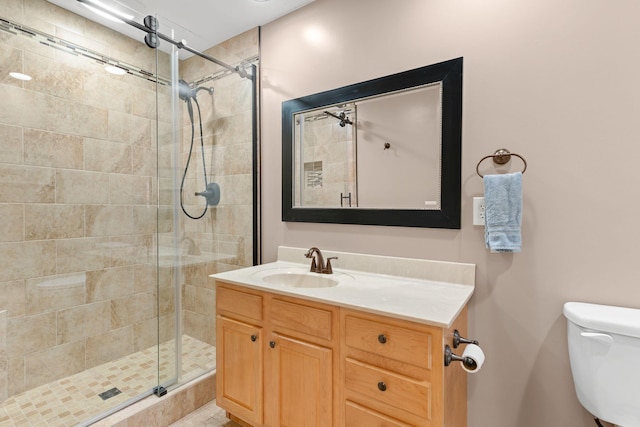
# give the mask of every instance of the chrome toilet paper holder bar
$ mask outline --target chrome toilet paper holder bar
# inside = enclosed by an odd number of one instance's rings
[[[471,371],[475,371],[478,367],[476,361],[469,357],[465,357],[459,356],[454,353],[449,345],[446,345],[445,348],[444,358],[444,362],[445,366],[449,366],[452,361],[460,361],[467,369]]]

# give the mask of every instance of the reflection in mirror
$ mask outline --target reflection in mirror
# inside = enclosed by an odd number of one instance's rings
[[[462,74],[462,58],[448,61],[284,102],[283,107],[283,221],[321,222],[449,228],[460,228],[460,177]]]
[[[442,84],[438,82],[401,91],[298,113],[294,115],[294,207],[366,208],[383,209],[427,209],[440,210],[441,118],[441,98]]]

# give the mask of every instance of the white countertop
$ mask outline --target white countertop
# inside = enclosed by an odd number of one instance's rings
[[[311,300],[417,322],[446,328],[451,326],[474,292],[474,285],[422,279],[395,275],[373,273],[333,267],[334,274],[326,274],[308,273],[339,281],[337,286],[322,288],[304,288],[287,286],[265,282],[262,277],[269,274],[266,270],[291,271],[303,271],[308,272],[310,264],[279,260],[275,262],[212,275],[214,279],[254,289]],[[468,264],[460,264],[463,268],[475,270],[475,266]],[[417,260],[431,263],[435,261]]]

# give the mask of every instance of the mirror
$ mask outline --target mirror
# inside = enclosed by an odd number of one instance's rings
[[[426,227],[460,229],[462,74],[462,57],[452,60],[283,102],[283,221]]]

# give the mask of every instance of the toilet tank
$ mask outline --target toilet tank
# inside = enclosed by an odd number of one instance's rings
[[[563,312],[568,321],[568,344],[571,368],[577,396],[581,404],[592,414],[602,420],[626,427],[640,426],[640,309],[627,308],[576,302],[569,302],[564,305]]]

